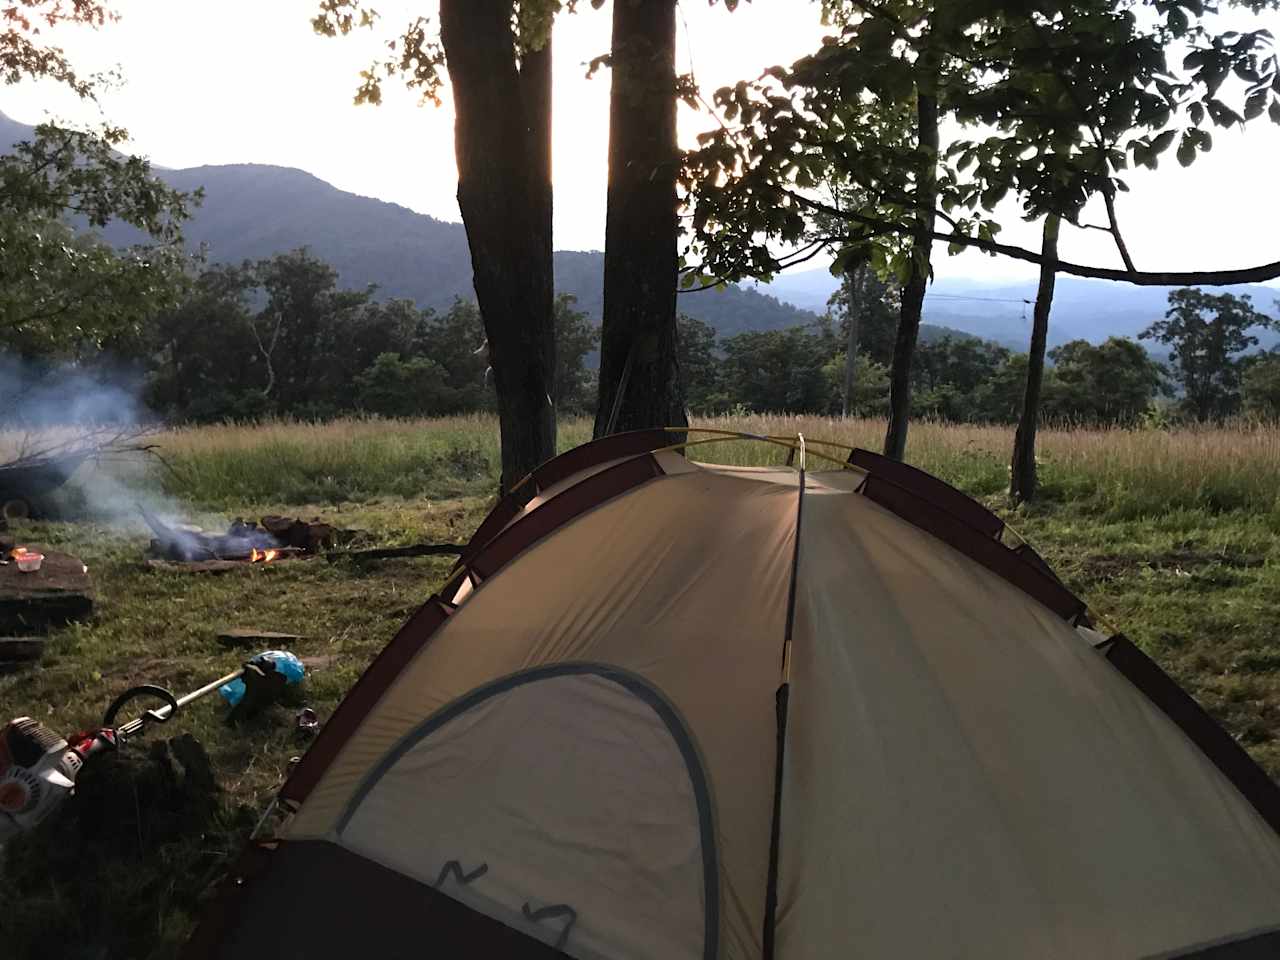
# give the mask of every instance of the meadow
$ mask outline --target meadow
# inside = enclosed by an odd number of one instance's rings
[[[6,957],[47,957],[47,932],[56,929],[69,957],[167,957],[187,935],[201,897],[259,817],[306,742],[295,730],[294,711],[305,703],[324,719],[394,631],[449,572],[449,559],[406,559],[364,564],[318,560],[249,567],[216,577],[151,570],[141,560],[148,536],[131,506],[140,497],[213,530],[232,518],[277,513],[325,519],[362,530],[376,543],[464,542],[492,503],[497,480],[497,430],[491,417],[438,420],[230,425],[165,431],[152,438],[160,456],[83,466],[72,483],[44,506],[50,517],[19,525],[10,535],[80,555],[96,581],[97,607],[92,620],[54,632],[41,666],[0,677],[0,716],[31,715],[64,732],[93,725],[118,691],[145,680],[182,692],[232,670],[247,653],[220,646],[214,636],[220,626],[256,627],[305,635],[292,649],[312,663],[312,674],[288,701],[242,727],[227,726],[225,705],[214,696],[85,775],[80,796],[32,836],[9,845],[0,901],[25,905],[2,919]],[[1112,630],[1123,630],[1187,687],[1275,777],[1280,773],[1280,427],[1243,423],[1215,428],[1106,430],[1054,426],[1040,435],[1042,494],[1035,504],[1010,511],[1006,498],[1010,429],[922,422],[912,425],[908,459],[981,499],[1038,549]],[[878,449],[883,421],[750,416],[699,422],[699,426],[828,440]],[[741,463],[779,462],[785,450],[731,441],[695,447],[695,459]],[[197,800],[199,775],[183,766],[181,745],[165,745],[184,731],[195,735],[210,756],[218,792]],[[590,438],[589,421],[562,423],[559,442],[565,449]]]

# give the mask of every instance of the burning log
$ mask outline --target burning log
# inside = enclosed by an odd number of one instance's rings
[[[242,524],[238,529],[235,524],[225,535],[211,535],[202,531],[170,526],[139,505],[139,511],[155,535],[149,551],[153,557],[186,563],[217,560],[253,562],[269,562],[282,556],[281,544],[266,530],[250,530]]]
[[[307,521],[279,516],[263,516],[261,520],[262,527],[270,533],[283,545],[298,548],[310,553],[316,553],[335,546],[338,536],[337,528],[318,519]]]
[[[153,559],[187,564],[232,563],[267,563],[293,557],[316,554],[335,544],[344,531],[317,519],[312,521],[274,516],[262,517],[261,524],[241,518],[234,519],[225,534],[210,534],[198,529],[168,525],[140,505],[138,509],[155,536],[151,542],[149,553]]]

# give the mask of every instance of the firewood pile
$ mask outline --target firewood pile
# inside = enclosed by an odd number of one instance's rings
[[[334,547],[341,540],[348,540],[352,532],[343,530],[319,519],[305,520],[281,516],[262,516],[257,523],[236,518],[228,531],[231,536],[242,535],[252,538],[259,537],[264,532],[275,539],[281,549],[301,551],[306,554],[315,554]]]
[[[0,463],[0,520],[21,520],[39,513],[46,496],[67,482],[86,461],[99,464],[131,460],[138,455],[150,455],[168,469],[173,470],[160,453],[155,443],[146,442],[152,434],[151,427],[123,427],[107,425],[74,429],[69,433],[63,429],[39,429],[16,438],[16,444],[6,442],[5,451],[11,454],[8,460]]]

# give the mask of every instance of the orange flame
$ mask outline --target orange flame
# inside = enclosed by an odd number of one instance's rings
[[[280,551],[273,549],[269,549],[264,551],[260,551],[255,548],[251,548],[251,554],[249,560],[252,563],[260,562],[265,563],[273,562],[278,556]]]

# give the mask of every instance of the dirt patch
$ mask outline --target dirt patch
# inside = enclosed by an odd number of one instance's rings
[[[1266,554],[1261,553],[1218,551],[1200,551],[1188,549],[1171,551],[1149,558],[1146,564],[1158,569],[1171,566],[1188,567],[1214,565],[1223,566],[1235,569],[1250,569],[1264,566],[1268,559]]]
[[[1240,570],[1261,568],[1267,563],[1268,555],[1261,553],[1178,549],[1143,557],[1126,556],[1111,554],[1096,555],[1083,558],[1077,574],[1081,579],[1092,582],[1109,582],[1145,569],[1190,575],[1197,568],[1213,567]]]
[[[1082,558],[1075,578],[1089,583],[1110,582],[1133,572],[1139,568],[1142,562],[1134,558],[1109,555],[1103,555]]]
[[[155,677],[163,674],[166,670],[171,671],[174,663],[173,658],[159,657],[147,657],[129,661],[121,665],[120,669],[104,673],[103,678],[128,684],[135,684],[147,682],[154,682]]]
[[[300,661],[308,671],[312,672],[325,669],[331,667],[338,658],[334,655],[314,655],[316,656],[300,657]]]

